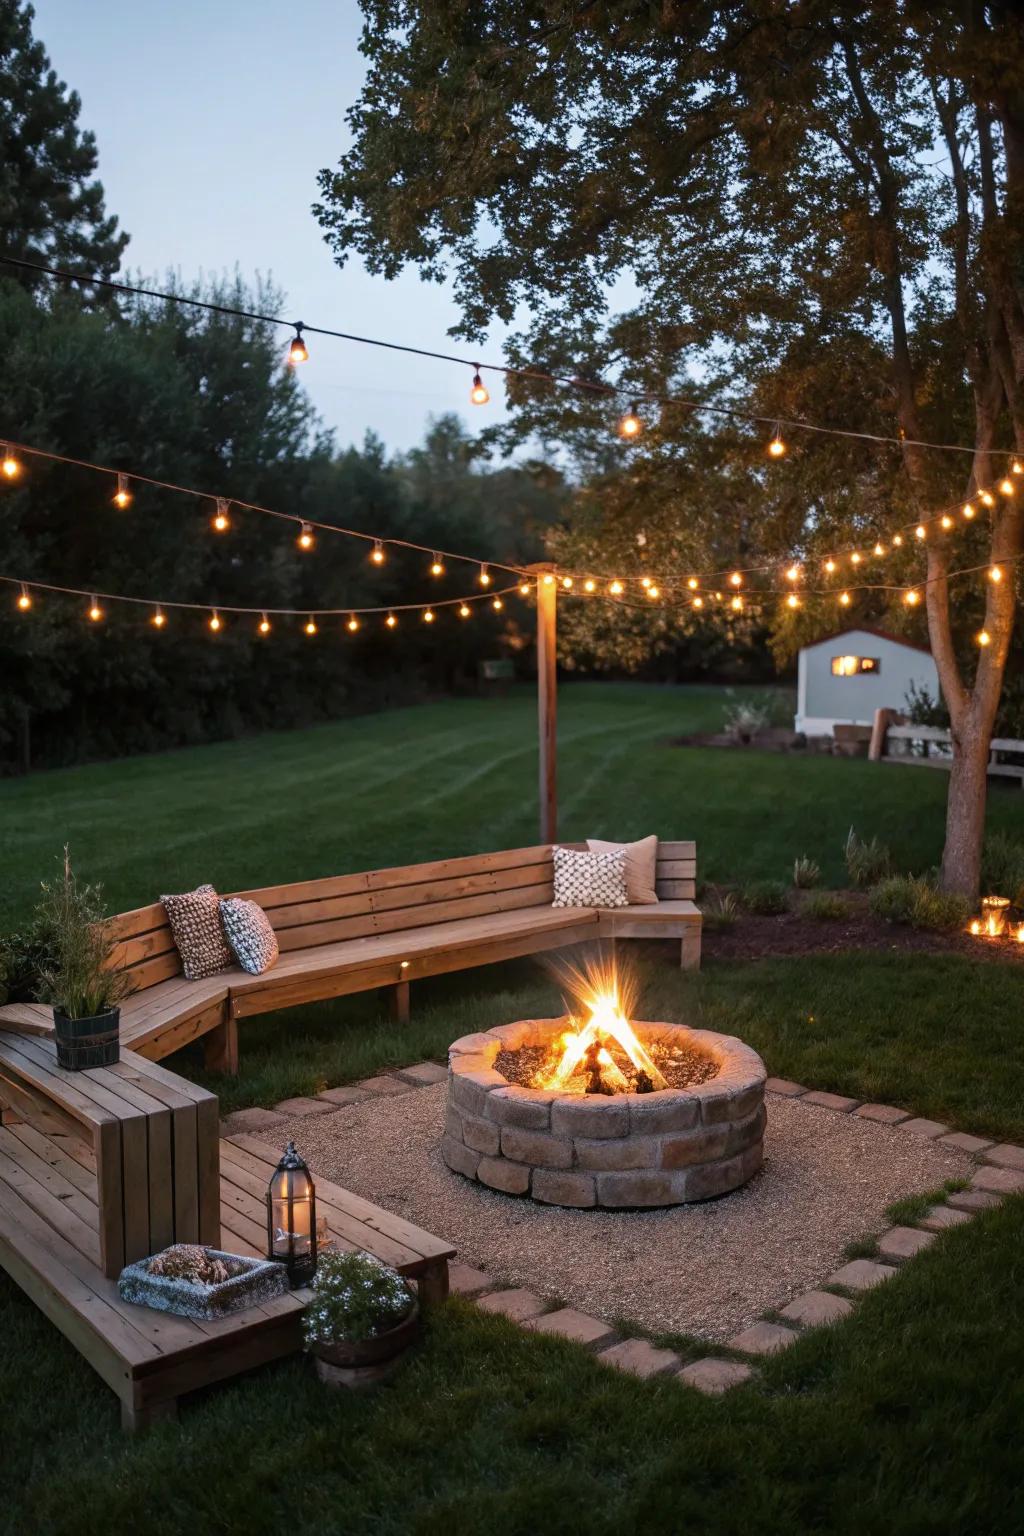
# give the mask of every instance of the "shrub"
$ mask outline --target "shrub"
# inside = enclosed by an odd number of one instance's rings
[[[923,929],[940,931],[960,927],[966,923],[970,908],[966,899],[959,895],[941,892],[923,878],[910,876],[891,876],[880,883],[871,893],[870,907],[873,914],[887,921]]]
[[[781,882],[759,881],[747,885],[741,893],[743,906],[750,912],[757,915],[777,915],[788,910],[789,903],[788,890]]]
[[[868,841],[861,839],[851,825],[844,848],[844,856],[850,880],[855,887],[866,888],[877,884],[891,873],[891,858],[888,848],[874,836]]]
[[[731,739],[737,741],[747,741],[754,735],[768,726],[770,718],[770,709],[747,700],[726,707],[723,716],[723,731]]]
[[[730,927],[736,922],[740,914],[740,904],[735,894],[730,891],[714,895],[702,908],[702,914],[705,926],[713,928]]]
[[[819,883],[821,874],[819,865],[807,855],[801,855],[794,860],[793,871],[793,885],[799,889],[810,889]]]
[[[41,974],[57,960],[54,936],[47,924],[37,919],[28,929],[0,937],[0,993],[3,1001],[18,1002],[39,1002],[42,986]]]
[[[838,894],[831,892],[820,892],[807,901],[801,910],[804,915],[817,920],[830,921],[841,920],[849,915],[849,909],[846,902]]]
[[[919,687],[912,681],[906,694],[904,712],[910,724],[947,728],[950,722],[948,712],[940,695],[936,698],[932,696],[926,684]]]
[[[413,1297],[404,1279],[394,1270],[372,1255],[364,1252],[329,1252],[320,1256],[313,1282],[314,1297],[304,1314],[303,1327],[306,1346],[367,1340],[396,1326],[407,1316],[413,1305]]]
[[[982,883],[986,893],[1008,895],[1017,907],[1024,905],[1024,844],[1015,841],[1002,831],[987,836],[984,846],[982,866]]]
[[[69,852],[65,846],[61,876],[52,883],[42,883],[43,897],[37,910],[44,929],[53,934],[53,956],[40,973],[40,995],[70,1018],[89,1018],[103,1013],[117,1005],[128,991],[128,980],[122,971],[105,969],[116,945],[97,926],[104,916],[98,888],[80,884],[72,871]]]

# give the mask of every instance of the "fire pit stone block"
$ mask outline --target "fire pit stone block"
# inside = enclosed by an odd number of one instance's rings
[[[652,1207],[713,1198],[741,1186],[760,1168],[763,1156],[765,1068],[758,1054],[736,1038],[665,1024],[637,1024],[638,1031],[646,1042],[702,1050],[715,1059],[718,1070],[707,1082],[645,1094],[585,1095],[527,1088],[509,1082],[493,1065],[501,1051],[556,1043],[566,1027],[565,1019],[521,1021],[457,1040],[450,1050],[449,1100],[442,1156],[452,1170],[506,1194],[527,1195],[543,1203],[576,1207]]]

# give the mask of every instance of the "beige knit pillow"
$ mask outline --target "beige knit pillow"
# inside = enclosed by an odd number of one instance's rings
[[[624,867],[629,904],[653,904],[659,901],[655,888],[658,839],[655,834],[636,841],[624,844],[596,839],[587,839],[588,850],[595,853],[605,853],[623,850],[625,854]]]

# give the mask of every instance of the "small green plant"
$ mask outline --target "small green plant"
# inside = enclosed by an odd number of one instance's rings
[[[891,857],[888,849],[875,835],[868,841],[861,839],[851,825],[844,847],[844,856],[850,880],[855,887],[866,888],[873,886],[891,873]]]
[[[304,1313],[303,1329],[306,1346],[364,1341],[396,1327],[411,1311],[414,1300],[407,1283],[397,1272],[371,1254],[364,1252],[327,1252],[320,1257],[313,1283],[314,1297]]]
[[[90,1018],[104,1013],[118,1005],[128,990],[128,980],[122,971],[106,968],[116,946],[99,925],[104,915],[98,887],[80,884],[72,870],[68,847],[64,849],[62,874],[54,882],[44,882],[37,914],[41,927],[52,936],[51,957],[40,972],[40,996],[70,1019]]]
[[[912,681],[905,696],[905,705],[904,712],[910,724],[949,728],[949,715],[941,696],[933,697],[926,683],[920,686]]]
[[[787,887],[780,882],[772,881],[757,881],[745,886],[741,894],[742,904],[747,911],[756,915],[776,915],[786,912],[789,906],[789,896]]]
[[[946,1203],[949,1195],[969,1187],[969,1181],[964,1179],[948,1179],[937,1190],[904,1197],[893,1202],[886,1210],[886,1217],[895,1224],[914,1226],[924,1218],[932,1206]]]
[[[821,876],[820,866],[807,855],[801,855],[794,860],[793,871],[793,885],[799,889],[811,889],[819,883]]]
[[[801,910],[803,915],[816,920],[829,921],[838,921],[850,916],[850,909],[842,897],[833,892],[821,892],[816,894],[806,902]]]
[[[713,928],[724,928],[733,926],[740,916],[740,904],[735,894],[731,892],[719,892],[712,896],[702,908],[702,913],[705,926]]]
[[[969,915],[969,904],[963,896],[939,891],[923,877],[903,876],[891,876],[878,884],[871,893],[869,903],[872,914],[887,921],[928,930],[942,931],[965,926]]]

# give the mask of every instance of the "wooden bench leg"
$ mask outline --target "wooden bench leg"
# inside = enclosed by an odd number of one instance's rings
[[[121,1405],[121,1427],[125,1433],[138,1433],[147,1429],[152,1425],[163,1420],[177,1420],[177,1399],[172,1398],[143,1405],[134,1405],[122,1400]]]
[[[425,1310],[442,1305],[449,1295],[449,1275],[447,1258],[431,1263],[418,1280],[418,1294],[421,1307]]]
[[[381,989],[386,1001],[389,1013],[394,1022],[403,1024],[409,1022],[410,1012],[410,982],[404,981],[388,987]]]
[[[686,929],[681,942],[681,952],[680,965],[682,969],[699,969],[701,956],[701,923],[694,923]]]
[[[208,1071],[238,1075],[239,1066],[238,1031],[237,1019],[230,1016],[203,1037],[204,1065]]]

